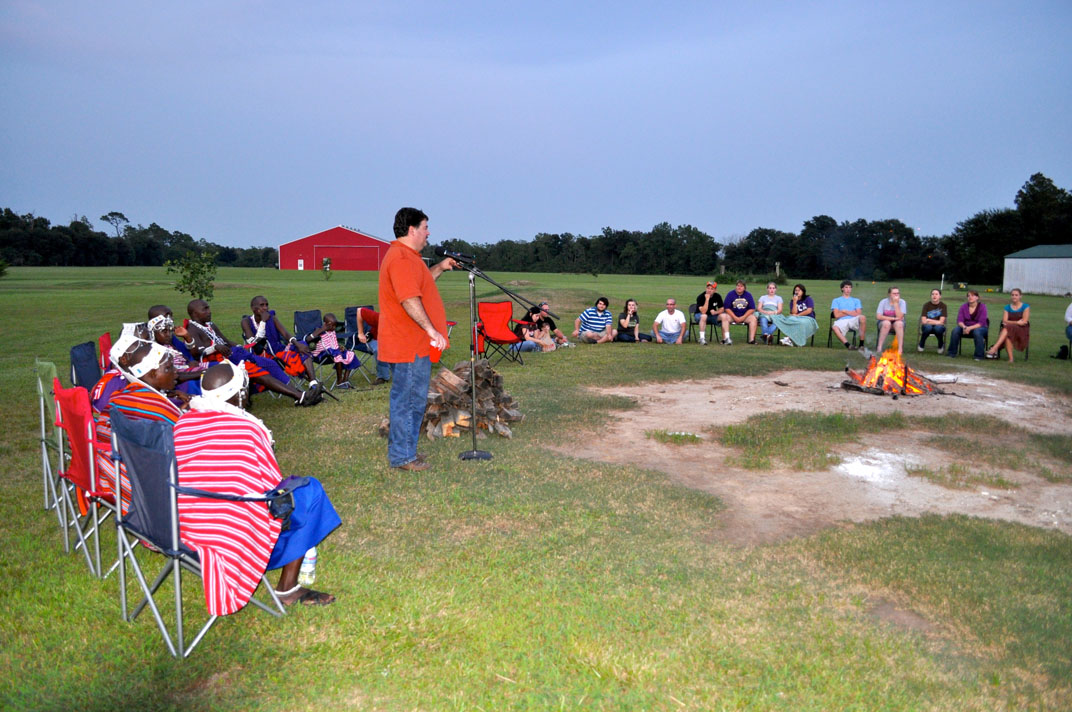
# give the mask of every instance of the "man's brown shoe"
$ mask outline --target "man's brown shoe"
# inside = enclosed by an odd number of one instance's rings
[[[426,470],[430,468],[430,465],[422,460],[418,459],[399,466],[393,469],[414,472],[418,472]]]

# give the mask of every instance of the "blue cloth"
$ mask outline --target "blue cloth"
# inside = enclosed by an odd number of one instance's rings
[[[422,420],[426,409],[431,370],[431,362],[428,356],[418,357],[412,362],[395,364],[390,395],[390,424],[388,438],[388,458],[390,467],[398,467],[414,461],[417,457],[417,445],[420,434]]]
[[[669,332],[659,329],[658,332],[664,343],[676,344],[678,339],[682,333],[681,331]]]
[[[919,343],[919,347],[923,348],[928,337],[933,334],[937,338],[939,349],[943,346],[945,339],[945,335],[946,329],[945,325],[937,325],[925,324],[921,326],[921,333]]]
[[[776,326],[773,321],[772,317],[764,314],[759,314],[759,323],[761,327],[763,335],[770,335],[774,334],[776,330]]]
[[[1071,324],[1066,327],[1066,336],[1068,340],[1072,341],[1072,324]]]
[[[318,479],[312,478],[307,484],[293,491],[294,508],[288,529],[280,534],[266,567],[269,570],[276,569],[304,556],[307,550],[317,545],[341,524],[341,520]]]
[[[974,340],[974,359],[980,359],[984,358],[986,338],[988,334],[988,327],[978,327],[969,334]],[[963,333],[962,329],[959,325],[952,330],[947,355],[951,357],[957,356],[959,352],[960,343]]]
[[[580,331],[599,332],[606,330],[611,324],[613,319],[609,309],[600,312],[594,307],[589,307],[580,314],[581,326]]]
[[[542,351],[540,345],[532,341],[524,341],[511,345],[511,350],[517,352],[523,352]]]
[[[831,305],[831,310],[851,311],[860,309],[862,314],[862,304],[860,300],[854,297],[849,297],[841,296],[832,300]]]

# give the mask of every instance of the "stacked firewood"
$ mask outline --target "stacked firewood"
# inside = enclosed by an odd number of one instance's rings
[[[424,432],[429,439],[444,437],[458,437],[463,434],[469,434],[472,421],[472,393],[470,381],[470,361],[458,362],[453,371],[443,367],[430,381],[427,407],[422,425]],[[486,438],[486,431],[493,432],[505,437],[513,437],[509,423],[521,421],[524,417],[512,396],[504,391],[502,376],[489,366],[487,359],[476,360],[476,394],[477,438]],[[379,429],[382,436],[386,436],[389,425],[389,417],[384,417]]]

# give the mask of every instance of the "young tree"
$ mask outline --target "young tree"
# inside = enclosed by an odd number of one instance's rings
[[[204,250],[198,251],[190,250],[179,260],[168,260],[165,265],[168,274],[179,274],[175,287],[178,292],[190,294],[194,299],[212,300],[214,288],[213,284],[216,274],[216,252],[212,250]]]

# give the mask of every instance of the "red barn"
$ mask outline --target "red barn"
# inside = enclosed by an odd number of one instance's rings
[[[344,226],[339,226],[279,245],[279,269],[320,270],[325,257],[330,258],[332,270],[366,270],[377,271],[391,242]]]

